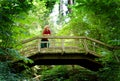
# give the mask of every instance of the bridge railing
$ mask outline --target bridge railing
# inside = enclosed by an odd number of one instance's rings
[[[41,48],[40,46],[41,42],[42,43],[44,42],[40,40],[40,44],[38,42],[39,49],[38,47],[38,49],[41,53],[42,51],[45,52],[43,51],[49,52],[62,53],[67,52],[65,53],[71,52],[69,53],[73,52],[74,53],[79,52],[80,49],[81,51],[85,49],[82,48],[84,47],[80,48],[79,45],[81,42],[82,41],[77,38],[76,39],[72,38],[67,38],[67,39],[63,37],[64,38],[57,38],[51,39],[53,38],[50,39],[49,37],[49,42],[45,42],[43,43],[47,43],[48,48]]]
[[[88,52],[92,54],[96,54],[101,56],[105,56],[109,54],[112,54],[113,47],[109,45],[95,39],[91,39],[93,38],[86,37],[87,46],[88,50]]]
[[[83,53],[87,54],[89,53],[97,55],[99,55],[99,54],[103,48],[104,47],[108,48],[112,48],[112,47],[101,42],[97,40],[86,37],[82,37],[78,36],[80,37],[76,36],[77,37],[73,36],[50,36],[52,37],[47,37],[49,40],[49,42],[42,42],[41,39],[45,37],[36,37],[22,41],[23,45],[23,49],[20,50],[21,54],[24,54],[26,56],[30,56],[28,55],[34,54],[39,52],[40,53],[65,53],[63,52],[68,53]],[[48,43],[46,44],[50,46],[47,48],[41,48],[41,43]]]

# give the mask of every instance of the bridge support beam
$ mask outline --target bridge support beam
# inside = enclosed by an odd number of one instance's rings
[[[31,63],[26,64],[22,61],[18,61],[14,63],[13,64],[13,69],[14,67],[16,71],[19,72],[20,72],[26,69],[24,66],[20,66],[19,62],[20,63],[27,65],[28,67],[32,67],[36,65],[79,65],[93,71],[97,71],[100,69],[98,68],[103,68],[103,66],[99,63],[95,61],[95,57],[96,59],[97,57],[90,54],[84,55],[86,54],[64,54],[66,53],[62,54],[41,54],[39,53],[37,54],[30,57],[28,57],[34,61],[34,63],[30,64]]]

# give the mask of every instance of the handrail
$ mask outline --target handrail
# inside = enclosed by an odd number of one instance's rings
[[[88,40],[90,40],[94,42],[98,43],[111,49],[113,49],[113,46],[111,46],[100,41],[87,37],[85,38]]]
[[[96,47],[104,46],[101,48],[105,47],[109,49],[107,50],[112,49],[113,49],[113,47],[109,45],[95,39],[90,38],[85,36],[48,36],[44,37],[40,36],[37,36],[29,39],[27,39],[22,41],[21,43],[24,45],[28,43],[33,41],[37,41],[38,42],[35,48],[37,48],[37,49],[39,52],[41,48],[40,47],[40,41],[41,43],[40,39],[45,38],[57,40],[61,40],[61,42],[59,44],[61,43],[61,51],[63,52],[67,50],[65,45],[63,44],[67,44],[66,43],[64,40],[69,40],[74,39],[80,44],[76,44],[76,47],[73,49],[75,49],[79,46],[81,46],[83,47],[80,49],[80,47],[79,48],[78,50],[83,50],[84,50],[85,54],[91,53],[96,54],[97,54],[95,49],[98,49]],[[54,48],[53,46],[54,50],[58,49],[56,48],[60,49],[60,47],[54,46]],[[27,49],[27,47],[26,46],[24,50],[27,50],[30,52],[29,49]],[[70,43],[68,44],[72,45],[70,42],[72,41],[67,41],[67,43]],[[73,50],[71,49],[73,48],[69,49],[69,50]],[[51,49],[52,47],[48,48]],[[73,43],[75,42],[74,40]],[[71,47],[73,46],[69,46]],[[30,48],[30,45],[29,46]],[[97,45],[99,46],[96,46]]]
[[[21,42],[22,44],[27,43],[34,40],[39,39],[45,38],[52,39],[85,39],[90,40],[94,42],[98,43],[102,45],[112,49],[113,48],[115,47],[109,45],[97,40],[84,36],[47,36],[43,37],[41,36],[37,36],[35,37],[24,40]]]
[[[81,36],[43,36],[45,37],[41,36],[37,36],[32,38],[31,38],[21,41],[22,44],[32,41],[38,39],[46,38],[51,39],[83,39],[87,37]]]

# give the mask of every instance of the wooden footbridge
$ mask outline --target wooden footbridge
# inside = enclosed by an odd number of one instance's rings
[[[50,37],[36,37],[22,41],[22,45],[23,45],[22,49],[20,51],[21,54],[33,60],[35,62],[31,64],[29,63],[25,65],[28,65],[30,67],[37,65],[56,65],[73,64],[71,65],[75,64],[79,65],[94,71],[96,71],[100,70],[98,69],[103,67],[101,63],[97,61],[96,62],[96,58],[100,58],[104,56],[104,53],[102,53],[110,50],[108,49],[114,49],[111,46],[107,45],[104,43],[94,39],[88,37],[72,36],[52,36]],[[25,63],[22,61],[18,61],[14,63],[17,69],[19,67],[19,70],[21,70],[25,69],[23,66],[19,66],[19,64],[20,63]],[[48,43],[46,44],[50,46],[47,48],[41,48],[41,43]],[[49,40],[49,42],[41,42],[41,39],[43,38],[48,38]]]

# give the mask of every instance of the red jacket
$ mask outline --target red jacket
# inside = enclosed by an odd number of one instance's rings
[[[49,30],[44,30],[42,34],[44,35],[45,34],[51,34],[51,31]],[[48,38],[42,38],[43,41],[48,41]]]

